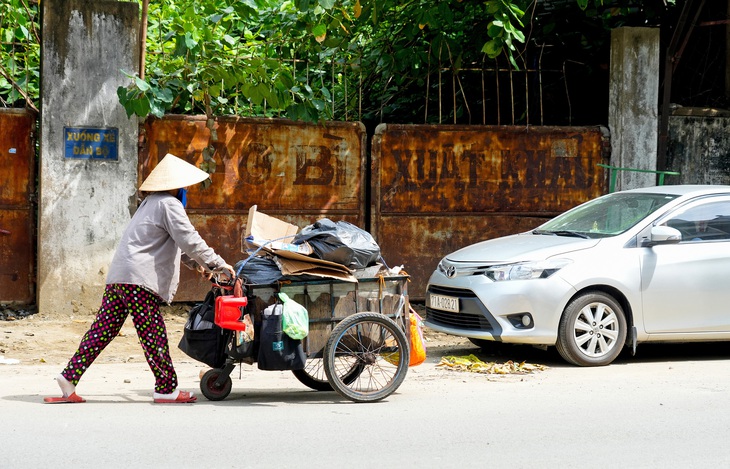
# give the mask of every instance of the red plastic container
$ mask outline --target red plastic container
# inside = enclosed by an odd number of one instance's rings
[[[224,295],[216,298],[215,309],[215,316],[214,320],[216,324],[222,328],[231,330],[244,331],[246,328],[246,324],[242,322],[243,313],[241,309],[247,305],[247,297],[235,297],[231,295]]]

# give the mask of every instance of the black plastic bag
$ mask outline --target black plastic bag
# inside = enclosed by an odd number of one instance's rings
[[[306,359],[301,340],[293,339],[283,332],[282,323],[282,313],[283,309],[281,304],[275,304],[265,309],[261,316],[261,326],[260,331],[257,335],[259,341],[257,358],[259,370],[300,370],[305,368]]]
[[[249,313],[245,313],[243,321],[247,324],[246,330],[242,331],[237,330],[232,333],[226,348],[226,354],[230,357],[236,360],[241,360],[247,363],[252,364],[255,360],[255,351],[254,347],[255,343],[255,327],[252,321]]]
[[[353,269],[359,269],[374,265],[381,255],[379,246],[368,232],[346,221],[334,222],[328,218],[324,218],[306,227],[294,237],[293,244],[300,244],[307,241],[313,249],[315,256],[321,259],[341,264]]]
[[[215,315],[215,294],[211,289],[203,302],[195,305],[188,314],[188,318],[183,331],[183,335],[178,346],[186,355],[213,368],[222,368],[226,358],[225,349],[230,333],[225,331],[214,323]]]

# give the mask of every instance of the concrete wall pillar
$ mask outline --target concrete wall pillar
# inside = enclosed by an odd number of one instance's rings
[[[138,123],[136,118],[129,119],[117,98],[116,89],[129,83],[122,70],[132,73],[138,72],[138,4],[132,2],[69,0],[44,0],[41,4],[42,11],[41,78],[41,132],[40,136],[38,254],[38,312],[87,313],[98,309],[105,283],[106,272],[121,234],[136,207]]]
[[[623,27],[612,30],[611,37],[610,83],[609,106],[609,128],[611,135],[611,165],[617,167],[635,168],[645,170],[656,170],[657,152],[660,49],[660,29],[651,28]],[[616,181],[616,190],[622,190],[656,185],[656,176],[651,173],[620,171]]]

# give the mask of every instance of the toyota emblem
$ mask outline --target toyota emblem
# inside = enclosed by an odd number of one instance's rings
[[[456,270],[454,266],[448,266],[446,270],[446,276],[449,278],[451,278],[455,276],[456,272]]]

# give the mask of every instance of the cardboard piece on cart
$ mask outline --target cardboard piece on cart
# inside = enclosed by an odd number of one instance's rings
[[[282,273],[286,275],[295,275],[308,274],[350,281],[356,281],[350,269],[343,265],[309,256],[313,251],[307,243],[301,250],[290,243],[298,231],[298,227],[284,221],[257,211],[256,204],[250,208],[243,241],[243,251],[250,249],[262,249],[279,257],[283,264]],[[284,244],[283,246],[270,242],[273,240]]]
[[[257,206],[253,205],[249,210],[247,222],[241,250],[245,252],[247,247],[251,249],[256,249],[260,247],[264,250],[273,253],[277,251],[289,251],[298,253],[306,256],[312,254],[313,250],[310,245],[306,243],[295,245],[291,243],[299,228],[295,225],[257,211]]]
[[[275,260],[283,275],[295,276],[298,275],[309,275],[326,278],[331,278],[351,282],[358,282],[357,278],[350,272],[346,272],[341,269],[341,265],[337,264],[333,267],[329,265],[318,263],[319,259],[314,259],[315,263],[278,256]],[[329,264],[333,264],[326,261]]]

